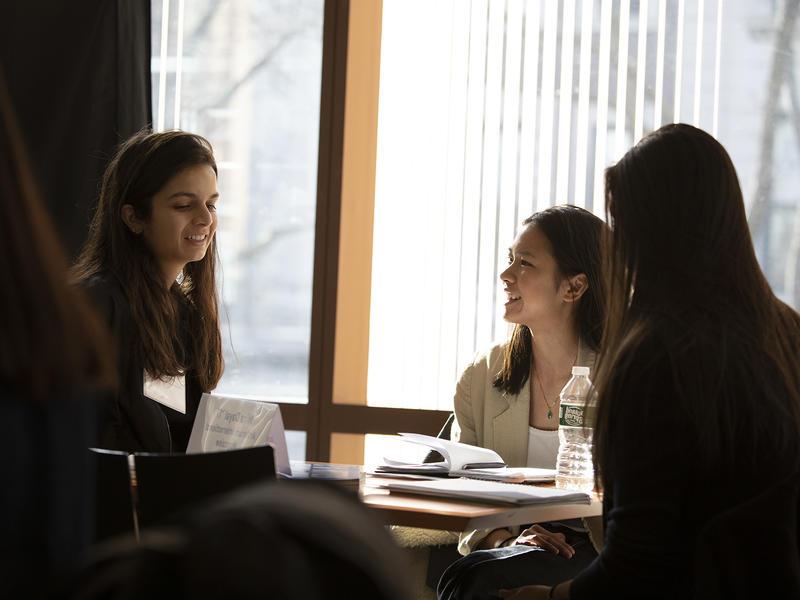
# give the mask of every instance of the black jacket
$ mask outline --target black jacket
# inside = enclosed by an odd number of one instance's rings
[[[189,370],[186,375],[186,414],[182,414],[150,399],[143,394],[144,372],[143,351],[137,328],[132,316],[129,303],[122,287],[114,276],[95,277],[83,286],[92,299],[99,313],[112,332],[117,348],[119,388],[110,409],[100,425],[100,447],[131,452],[185,452],[202,392],[193,371]]]
[[[9,389],[7,382],[0,382],[0,418],[5,425],[3,432],[4,451],[0,457],[0,476],[4,485],[0,498],[0,572],[1,598],[30,598],[49,597],[47,588],[53,586],[79,564],[91,538],[92,490],[94,482],[86,448],[95,444],[95,418],[104,398],[93,391],[63,387],[52,390],[43,401],[34,401],[26,391]]]
[[[775,487],[798,469],[797,443],[786,449],[770,437],[755,443],[746,430],[738,436],[736,448],[709,465],[702,459],[703,440],[679,398],[695,388],[680,388],[676,382],[686,382],[686,376],[678,376],[668,353],[652,340],[635,349],[634,367],[639,371],[634,378],[623,371],[618,376],[628,383],[620,386],[609,439],[613,440],[603,475],[604,484],[603,509],[605,544],[597,559],[572,581],[571,600],[606,598],[653,598],[794,597],[789,594],[769,595],[778,573],[785,580],[800,574],[797,555],[797,490],[789,484],[780,504],[776,499],[760,516],[758,531],[731,529],[728,533],[728,557],[715,556],[728,570],[718,568],[711,559],[718,549],[725,546],[725,538],[717,539],[722,528],[709,529],[709,523]],[[788,398],[788,393],[769,367],[759,365],[757,355],[749,359],[760,368],[751,371],[763,374],[760,390],[765,410],[777,404],[767,398]],[[737,382],[749,375],[730,360],[719,392],[732,399],[741,389]],[[682,364],[694,366],[701,375],[711,378],[696,350]],[[793,548],[774,536],[768,546],[756,544],[777,529],[792,533],[782,537],[795,543]],[[707,592],[715,586],[724,589],[739,587],[736,597]],[[758,586],[756,590],[740,585],[747,579]],[[705,399],[695,397],[697,405]],[[716,350],[708,347],[708,356]]]

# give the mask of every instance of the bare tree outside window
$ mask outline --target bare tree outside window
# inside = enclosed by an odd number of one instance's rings
[[[220,250],[226,371],[217,391],[265,397],[286,402],[307,402],[308,360],[310,331],[323,7],[323,0],[152,0],[154,119],[157,128],[181,128],[206,136],[213,144],[219,165],[220,192],[218,242]]]
[[[757,179],[749,213],[749,222],[761,261],[764,266],[773,289],[787,302],[796,308],[800,308],[800,183],[796,175],[800,167],[800,95],[797,82],[798,63],[795,57],[795,48],[798,42],[798,18],[800,14],[800,0],[782,0],[776,3],[773,21],[765,33],[772,46],[769,74],[763,103]]]

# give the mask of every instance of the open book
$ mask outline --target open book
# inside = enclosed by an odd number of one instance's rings
[[[397,473],[440,476],[463,477],[520,483],[525,481],[536,482],[553,481],[556,470],[531,468],[508,468],[501,457],[493,450],[420,434],[410,433],[399,433],[403,440],[425,446],[440,453],[444,460],[440,462],[428,463],[408,463],[384,458],[384,464],[376,467],[375,473]]]
[[[393,492],[408,493],[495,503],[505,503],[519,505],[549,504],[591,504],[590,495],[585,493],[544,487],[513,485],[506,483],[465,479],[439,479],[427,481],[387,481],[378,486]]]

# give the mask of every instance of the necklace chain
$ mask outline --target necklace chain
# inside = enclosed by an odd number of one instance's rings
[[[551,420],[553,415],[553,406],[548,400],[546,395],[537,370],[535,370],[535,375],[544,400],[548,409],[546,415],[548,420]]]
[[[549,402],[539,375],[538,370],[534,368],[534,375],[536,378],[543,398],[547,407],[547,412],[546,416],[548,420],[551,420],[553,416],[553,411],[554,405]],[[573,364],[573,366],[577,364],[577,360],[580,350],[580,339]],[[556,406],[559,402],[559,398],[557,394],[555,402]]]

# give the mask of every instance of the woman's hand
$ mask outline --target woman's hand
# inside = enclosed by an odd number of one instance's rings
[[[535,585],[531,585],[513,589],[502,589],[498,591],[498,597],[511,600],[548,600],[550,597],[550,586]]]
[[[504,528],[499,528],[491,531],[475,548],[479,550],[486,549],[494,549],[503,546],[511,539],[515,539],[514,533]]]
[[[562,556],[566,558],[571,558],[575,553],[574,548],[565,542],[566,539],[564,533],[554,533],[547,530],[538,524],[534,524],[522,532],[517,538],[514,543],[516,545],[522,545],[537,546],[543,549]]]

